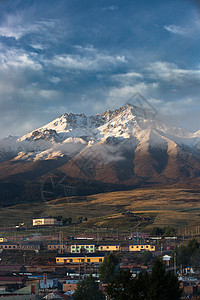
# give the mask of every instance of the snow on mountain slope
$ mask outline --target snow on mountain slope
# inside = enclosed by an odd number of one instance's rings
[[[85,149],[85,153],[92,147],[102,149],[102,144],[104,147],[104,152],[114,153],[113,149],[132,147],[139,151],[140,148],[159,147],[163,148],[167,145],[176,147],[178,145],[200,150],[200,131],[193,133],[186,132],[182,129],[173,127],[155,119],[147,119],[143,118],[139,107],[128,104],[126,106],[112,111],[107,111],[101,114],[94,116],[88,117],[83,114],[64,114],[51,122],[33,131],[28,133],[20,138],[10,138],[0,141],[0,157],[1,161],[11,158],[18,160],[26,160],[31,161],[47,159],[51,159],[65,155],[72,157]],[[115,155],[112,156],[112,160],[116,159]],[[110,154],[105,157],[111,157]]]

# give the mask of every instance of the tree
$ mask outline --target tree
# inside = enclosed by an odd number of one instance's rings
[[[118,259],[115,254],[110,254],[106,256],[105,256],[104,260],[102,264],[100,264],[99,269],[99,277],[102,282],[107,283],[111,282],[111,281],[117,273]]]
[[[200,249],[196,250],[192,255],[190,261],[190,263],[192,267],[198,269],[199,271],[200,265]]]
[[[175,300],[180,299],[182,292],[182,291],[179,287],[179,282],[177,276],[172,273],[166,273],[165,268],[161,260],[157,258],[153,266],[151,275],[150,276],[149,284],[148,293],[147,299],[150,300]]]
[[[190,260],[190,257],[187,250],[187,247],[183,245],[179,245],[181,246],[175,248],[173,253],[173,257],[176,252],[176,257],[177,265],[180,266],[182,265],[182,267],[187,266]]]
[[[199,249],[199,244],[195,238],[192,238],[194,239],[189,240],[187,244],[187,251],[190,256],[196,251]]]
[[[63,225],[71,225],[72,223],[72,218],[71,217],[63,219]]]
[[[148,262],[151,261],[151,260],[153,256],[151,251],[147,251],[145,250],[142,254],[142,261],[146,266]]]
[[[155,236],[159,236],[163,235],[163,229],[158,227],[153,227],[152,232],[151,230],[151,235]]]
[[[98,283],[96,283],[94,278],[93,278],[91,274],[83,280],[78,283],[74,295],[74,300],[104,300],[105,298],[105,297],[102,292],[102,291],[99,290],[99,286]]]
[[[133,293],[135,298],[133,299],[140,300],[146,300],[148,296],[148,292],[150,279],[150,275],[146,272],[142,273],[141,271],[138,276],[133,282],[134,284],[133,289]]]
[[[164,227],[164,232],[165,236],[172,236],[176,234],[176,231],[173,227],[167,226],[168,227]]]
[[[127,300],[125,299],[133,300],[137,300],[134,295],[134,285],[132,275],[129,270],[125,271],[123,270],[119,270],[111,282],[106,288],[106,293],[112,298],[110,299],[119,300]]]
[[[177,276],[172,273],[166,272],[163,264],[161,260],[157,259],[154,263],[151,274],[147,273],[140,273],[137,278],[133,278],[130,271],[124,271],[120,270],[115,276],[111,282],[106,289],[107,294],[114,300],[124,300],[128,299],[133,300],[176,300],[180,299],[182,292],[179,286],[179,282]]]
[[[82,224],[83,218],[83,217],[78,215],[76,217],[76,223],[80,224],[81,222]]]

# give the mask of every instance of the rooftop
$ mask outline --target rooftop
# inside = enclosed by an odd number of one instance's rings
[[[107,254],[100,252],[102,253],[73,253],[59,254],[55,257],[57,258],[62,257],[73,257],[71,258],[75,257],[73,258],[78,257],[103,257]]]

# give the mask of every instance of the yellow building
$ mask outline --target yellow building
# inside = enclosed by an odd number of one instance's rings
[[[0,243],[7,242],[7,238],[3,237],[0,237]]]
[[[130,244],[129,247],[129,251],[132,252],[132,251],[135,252],[140,251],[138,252],[143,251],[144,251],[144,250],[153,252],[155,251],[155,247],[154,245],[146,244]]]
[[[56,264],[60,264],[75,263],[81,264],[88,263],[94,263],[99,264],[103,262],[104,261],[105,253],[67,253],[65,254],[61,254],[56,256]]]
[[[106,244],[98,246],[97,250],[100,251],[105,251],[103,252],[108,251],[120,251],[121,249],[120,245],[118,244]]]
[[[45,218],[41,218],[33,219],[33,226],[58,226],[62,225],[62,221],[58,221],[56,218],[52,217],[43,217]]]

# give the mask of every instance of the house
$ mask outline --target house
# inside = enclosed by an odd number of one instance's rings
[[[37,251],[41,250],[41,245],[40,241],[39,243],[35,242],[33,243],[27,242],[29,243],[25,242],[21,242],[19,246],[21,250],[30,250],[34,251],[35,250],[39,250]]]
[[[25,285],[26,278],[23,276],[0,276],[0,290],[12,291],[21,288]]]
[[[0,245],[0,249],[3,250],[13,250],[20,249],[20,247],[19,243],[4,242],[1,242]]]
[[[60,254],[56,256],[56,264],[60,264],[75,263],[79,264],[90,263],[100,264],[101,263],[104,261],[105,253],[89,253],[85,252],[87,253],[72,253]]]
[[[129,252],[139,252],[144,251],[144,250],[153,252],[155,251],[155,247],[154,245],[146,244],[129,244]]]
[[[71,291],[71,292],[76,290],[77,285],[80,280],[77,278],[69,278],[71,279],[67,279],[65,283],[63,283],[63,292],[66,292]]]
[[[107,251],[111,252],[112,251],[120,251],[121,249],[120,245],[118,244],[106,244],[98,246],[97,250],[100,251],[105,251],[103,252]]]
[[[47,246],[47,250],[52,251],[63,250],[65,252],[70,252],[71,248],[68,244],[64,243],[60,243],[52,242],[53,243],[49,243]]]
[[[31,220],[33,221],[33,226],[60,226],[62,225],[62,221],[58,221],[56,218],[52,217],[46,217],[42,218],[39,218]]]
[[[5,242],[7,242],[7,238],[4,237],[0,237],[0,243]]]
[[[28,242],[16,243],[7,242],[3,242],[1,243],[0,244],[0,250],[33,250],[31,251],[38,250],[38,252],[41,248],[41,243],[35,243],[37,242],[33,243]]]
[[[71,253],[80,253],[81,251],[90,253],[94,253],[95,251],[95,244],[93,243],[79,243],[77,244],[72,244],[71,247]]]

